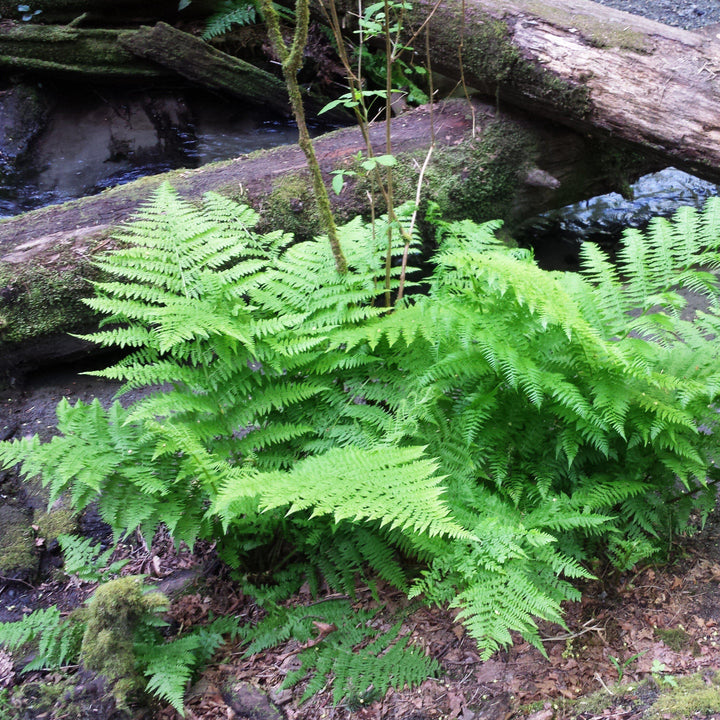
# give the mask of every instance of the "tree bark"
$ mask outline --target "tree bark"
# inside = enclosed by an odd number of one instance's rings
[[[635,144],[642,152],[651,153],[676,166],[713,181],[720,181],[720,43],[717,39],[672,27],[585,0],[443,0],[437,7],[434,0],[414,0],[405,17],[406,40],[433,14],[428,23],[431,69],[459,81],[461,65],[466,84],[498,100],[503,109],[510,103],[580,130],[608,135]],[[412,41],[416,62],[422,63],[425,59],[425,28]],[[358,8],[353,0],[340,0],[350,23]]]
[[[284,83],[279,78],[244,61],[215,49],[199,38],[174,28],[162,21],[151,27],[143,27],[131,33],[125,33],[118,40],[124,49],[141,58],[148,60],[189,80],[196,85],[221,91],[230,96],[246,99],[258,105],[263,105],[276,112],[289,116],[290,108]]]
[[[303,237],[320,232],[304,158],[298,146],[286,146],[191,170],[181,170],[147,178],[93,196],[0,221],[0,372],[10,373],[71,355],[83,346],[58,342],[64,332],[80,331],[93,321],[79,299],[92,292],[87,280],[93,277],[92,254],[112,246],[113,228],[130,218],[134,210],[163,182],[168,181],[187,199],[196,203],[210,189],[251,204],[262,213],[264,230],[282,228]],[[571,130],[521,114],[497,113],[493,106],[454,101],[430,109],[424,106],[392,120],[393,147],[399,161],[395,169],[398,200],[414,200],[419,171],[434,135],[436,147],[424,178],[423,197],[438,203],[445,218],[468,217],[480,221],[503,216],[511,224],[547,208],[559,206],[606,191],[654,168],[610,145],[600,145]],[[337,169],[357,172],[340,195],[332,198],[341,221],[367,211],[367,192],[370,186],[355,158],[364,148],[358,128],[346,128],[315,139],[316,151],[327,182]],[[377,124],[369,128],[376,153],[384,153],[385,125]]]
[[[0,71],[20,71],[92,81],[154,80],[171,77],[172,73],[161,66],[139,58],[120,44],[119,39],[132,31],[109,29],[79,29],[71,27],[12,23],[8,25],[0,25]]]

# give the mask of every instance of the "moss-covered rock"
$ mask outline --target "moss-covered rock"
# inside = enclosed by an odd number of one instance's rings
[[[36,511],[33,523],[37,528],[37,535],[44,540],[45,547],[51,549],[57,542],[58,536],[62,534],[73,534],[77,529],[77,516],[72,510],[62,507],[58,507],[50,510],[38,512]]]
[[[38,557],[35,550],[34,539],[29,516],[24,510],[3,503],[0,507],[0,574],[7,575],[14,575],[26,580],[35,576],[38,564]]]
[[[88,606],[86,630],[83,637],[80,656],[83,666],[107,679],[112,688],[112,692],[120,706],[126,706],[129,697],[140,690],[144,684],[136,669],[136,660],[134,650],[134,638],[139,623],[145,618],[168,605],[167,597],[157,592],[145,592],[142,577],[128,576],[110,581],[100,586]]]
[[[22,684],[12,692],[5,707],[0,706],[0,716],[5,720],[45,720],[52,718],[67,720],[129,720],[131,714],[119,708],[107,684],[103,679],[88,672],[82,672],[72,676],[58,678],[56,673],[42,681]]]

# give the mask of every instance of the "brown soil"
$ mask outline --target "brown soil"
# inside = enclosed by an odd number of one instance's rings
[[[715,517],[697,537],[685,538],[673,549],[673,561],[662,567],[647,567],[621,575],[607,574],[584,587],[583,601],[566,605],[567,628],[542,625],[547,657],[517,637],[515,646],[482,663],[476,647],[448,609],[420,607],[409,615],[403,630],[441,664],[441,676],[425,681],[419,688],[393,691],[367,705],[342,703],[334,707],[330,687],[300,706],[302,684],[291,690],[282,690],[282,684],[302,647],[295,640],[246,659],[241,644],[225,645],[189,692],[187,717],[193,720],[225,720],[246,717],[261,720],[272,715],[238,713],[226,691],[227,684],[246,681],[265,690],[288,720],[422,720],[459,718],[463,720],[527,720],[623,718],[629,720],[646,717],[663,687],[675,684],[679,677],[699,672],[709,685],[720,666],[720,517]],[[187,579],[201,579],[190,592],[174,600],[169,617],[184,627],[206,623],[211,616],[233,614],[253,623],[262,613],[215,559],[211,548],[175,551],[167,537],[159,536],[150,549],[139,543],[124,544],[117,553],[131,558],[123,573],[145,573],[167,590]],[[93,587],[72,581],[45,583],[18,600],[24,606],[58,604],[68,610],[89,595]],[[401,593],[385,587],[380,593],[382,623],[389,627],[394,616],[408,606]],[[598,691],[605,697],[605,708],[585,710],[574,700]],[[171,707],[140,711],[144,719],[181,720]],[[356,607],[378,606],[367,588],[357,589]],[[720,704],[711,712],[659,716],[677,718],[720,718]],[[290,602],[307,603],[317,601],[302,592]],[[22,679],[8,672],[4,683],[11,687]],[[621,672],[624,689],[615,687]]]
[[[302,647],[295,640],[247,659],[238,643],[225,646],[189,692],[187,717],[193,720],[227,720],[246,717],[261,720],[271,715],[245,715],[225,690],[228,682],[246,681],[265,690],[287,720],[428,720],[437,718],[473,720],[622,718],[628,720],[647,717],[659,693],[677,682],[676,678],[699,672],[709,686],[720,661],[720,513],[714,512],[701,532],[678,539],[669,552],[671,559],[666,565],[641,567],[620,575],[609,569],[596,569],[598,579],[583,586],[583,601],[565,605],[567,628],[546,624],[541,627],[547,657],[518,637],[512,647],[482,663],[475,643],[454,620],[454,612],[446,608],[415,607],[404,622],[404,632],[441,663],[441,674],[416,688],[389,692],[382,700],[333,706],[330,687],[301,705],[302,685],[283,691],[281,686]],[[262,613],[207,547],[175,550],[167,537],[158,536],[150,549],[137,539],[120,546],[116,554],[132,560],[122,574],[145,573],[168,590],[191,583],[189,593],[175,599],[170,613],[173,620],[184,627],[207,622],[210,616],[233,614],[253,623]],[[38,379],[24,389],[4,393],[0,399],[0,430],[13,428],[15,436],[51,432],[57,400],[64,395],[86,399],[98,394],[108,403],[116,387],[69,373],[53,379],[53,385]],[[32,586],[0,577],[0,614],[4,620],[15,619],[28,609],[56,604],[68,611],[88,598],[94,586],[64,579]],[[393,616],[409,607],[400,592],[380,586],[381,621],[390,626]],[[14,692],[16,685],[38,675],[20,676],[8,665],[7,656],[0,651],[0,684]],[[140,710],[145,719],[180,720],[171,707]],[[720,687],[716,707],[704,712],[659,717],[720,719]],[[357,588],[356,607],[378,606],[368,588]],[[104,528],[91,515],[85,517],[85,530],[99,538]],[[575,704],[576,699],[599,691],[606,701],[585,706]],[[309,603],[317,600],[301,592],[292,603]],[[619,691],[614,687],[619,679],[631,685]]]

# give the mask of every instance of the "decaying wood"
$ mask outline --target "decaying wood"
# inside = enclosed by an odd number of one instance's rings
[[[312,232],[313,211],[303,156],[298,146],[286,146],[191,170],[182,170],[147,178],[89,197],[0,221],[0,372],[37,363],[37,348],[26,340],[44,333],[44,358],[53,353],[52,332],[75,331],[88,315],[77,312],[80,297],[91,292],[85,281],[93,252],[110,247],[113,228],[127,219],[161,182],[168,181],[186,198],[195,203],[210,189],[250,203],[266,217],[268,226]],[[449,217],[470,212],[479,220],[502,215],[511,221],[608,190],[619,179],[611,161],[617,149],[600,147],[576,132],[520,115],[497,114],[493,106],[475,104],[472,111],[465,101],[453,101],[429,110],[426,106],[397,117],[392,124],[393,146],[408,179],[400,199],[412,198],[420,167],[435,134],[436,148],[426,176],[426,198],[444,187],[443,210]],[[316,139],[316,150],[327,180],[337,168],[354,169],[353,157],[364,148],[357,128],[346,128]],[[33,330],[31,298],[52,297],[53,307],[68,311],[49,329]],[[350,185],[334,200],[336,212],[346,217],[367,211],[367,198],[362,188]],[[384,153],[385,127],[380,124],[371,127],[371,136],[377,152]],[[650,168],[634,166],[626,181]],[[70,352],[66,345],[58,348],[58,356]],[[28,326],[24,335],[17,332],[18,325]],[[53,291],[43,289],[48,282]]]
[[[280,114],[290,115],[290,108],[284,83],[275,75],[213,47],[199,38],[159,21],[155,26],[121,30],[85,28],[11,23],[0,27],[0,68],[70,77],[91,81],[106,81],[149,79],[155,80],[179,77],[201,87],[220,92],[228,96],[242,99]],[[328,101],[309,94],[305,97],[309,113],[316,113]],[[339,111],[329,121],[347,117]]]
[[[118,40],[125,34],[133,31],[109,29],[83,29],[61,26],[44,26],[32,24],[4,23],[0,25],[0,72],[20,71],[94,81],[110,81],[134,79],[157,79],[170,77],[172,73],[161,66],[140,58],[122,47]]]
[[[273,111],[288,115],[290,110],[286,89],[282,81],[274,76],[246,62],[215,49],[199,38],[176,29],[165,23],[161,22],[152,27],[143,27],[132,33],[127,33],[119,40],[122,47],[137,56],[158,64],[201,86],[222,91],[232,96],[246,99],[259,105],[264,105]]]
[[[601,132],[637,145],[640,150],[661,156],[669,163],[711,180],[720,180],[720,42],[717,38],[690,32],[584,0],[444,0],[438,5],[432,0],[413,0],[407,26],[416,31],[429,15],[430,58],[433,69],[459,80],[460,56],[466,83],[507,102],[585,131]],[[417,55],[424,56],[424,29],[413,42]]]

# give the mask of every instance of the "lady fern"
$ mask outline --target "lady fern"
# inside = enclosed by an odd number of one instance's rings
[[[256,235],[254,212],[213,195],[197,209],[164,186],[119,237],[124,247],[99,262],[116,280],[99,283],[91,307],[108,316],[104,327],[89,338],[103,345],[130,349],[127,357],[98,375],[123,381],[125,389],[148,386],[148,396],[126,407],[62,403],[58,409],[60,436],[46,445],[31,439],[0,445],[0,461],[44,478],[54,496],[68,491],[79,507],[97,498],[101,513],[119,535],[139,527],[149,535],[163,522],[178,540],[212,539],[227,561],[299,581],[320,571],[332,585],[350,592],[357,573],[373,572],[414,594],[455,605],[486,654],[509,642],[512,629],[538,645],[537,617],[561,621],[561,601],[578,597],[570,580],[588,576],[583,561],[603,551],[624,568],[661,550],[667,532],[682,529],[693,509],[708,509],[707,473],[717,452],[715,405],[720,391],[716,337],[720,328],[718,280],[719,208],[713,200],[700,215],[684,210],[671,221],[655,222],[646,233],[627,232],[617,267],[592,245],[585,250],[584,275],[540,271],[527,251],[508,249],[495,238],[497,223],[444,225],[427,294],[406,298],[390,313],[383,304],[387,228],[368,229],[359,219],[340,229],[350,271],[340,276],[325,239],[295,244],[280,232]],[[683,292],[700,293],[708,306],[692,318],[683,316]],[[278,557],[274,567],[259,569],[259,558]],[[405,242],[394,234],[393,253],[399,258]],[[401,268],[392,265],[391,286],[396,289]],[[413,577],[407,557],[426,569]]]

